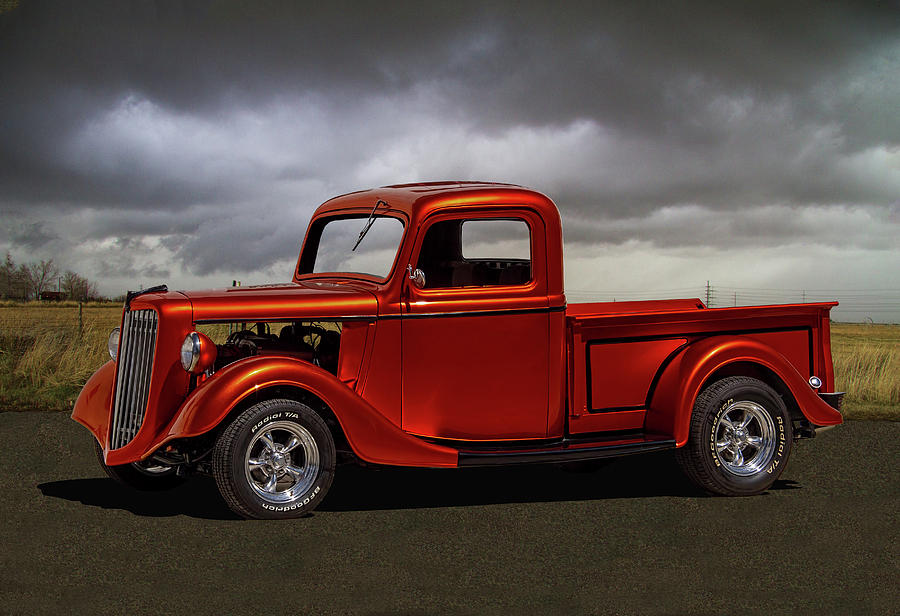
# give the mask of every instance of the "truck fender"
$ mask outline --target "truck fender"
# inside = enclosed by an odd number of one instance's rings
[[[388,420],[372,406],[330,373],[312,364],[289,357],[262,356],[249,358],[227,366],[201,384],[190,394],[153,450],[173,439],[202,435],[217,427],[241,401],[256,393],[271,387],[284,386],[297,387],[318,396],[333,412],[355,454],[365,462],[406,466],[457,467],[458,455],[456,450],[428,443],[404,432]]]
[[[98,369],[89,379],[80,393],[75,403],[71,417],[90,431],[104,450],[106,450],[109,430],[109,417],[112,404],[112,395],[114,384],[116,365],[114,361],[110,360]]]
[[[804,416],[813,424],[818,426],[835,425],[842,422],[841,414],[823,401],[809,385],[806,380],[783,355],[769,346],[753,339],[739,336],[713,336],[694,343],[682,350],[662,372],[653,393],[646,417],[645,428],[647,432],[673,435],[677,446],[681,447],[687,442],[693,405],[703,386],[712,374],[726,365],[737,362],[746,362],[758,364],[773,372],[787,387]]]

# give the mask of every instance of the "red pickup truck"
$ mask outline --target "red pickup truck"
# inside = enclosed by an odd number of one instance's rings
[[[752,495],[768,489],[784,468],[794,441],[841,422],[840,394],[835,392],[829,337],[830,303],[708,309],[699,299],[568,304],[564,295],[561,221],[553,201],[534,191],[506,184],[450,182],[391,186],[339,196],[321,205],[312,217],[291,283],[182,293],[159,287],[127,295],[121,326],[110,335],[110,360],[91,377],[74,406],[73,417],[93,433],[100,463],[111,477],[142,490],[171,487],[192,472],[211,473],[230,508],[246,518],[292,518],[314,509],[327,494],[338,462],[428,467],[578,462],[672,448],[687,475],[707,492],[725,495]]]

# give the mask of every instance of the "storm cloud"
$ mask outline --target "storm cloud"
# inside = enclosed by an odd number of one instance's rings
[[[694,251],[679,273],[683,280],[706,280],[712,273],[703,263],[754,248],[758,258],[784,259],[785,252],[825,256],[825,267],[860,264],[845,276],[855,287],[897,289],[900,258],[900,11],[896,3],[753,3],[737,7],[722,2],[656,3],[368,3],[164,2],[49,3],[25,1],[0,17],[0,245],[21,259],[54,256],[100,281],[105,292],[167,273],[180,284],[288,276],[309,216],[318,203],[336,194],[376,185],[442,179],[484,179],[525,184],[551,195],[564,215],[570,274],[596,290],[629,283],[669,288],[662,279],[624,278],[606,248],[672,260],[671,251]],[[734,284],[799,286],[802,282],[770,263],[768,285],[739,261],[729,271]],[[870,255],[858,261],[847,258],[847,250]]]

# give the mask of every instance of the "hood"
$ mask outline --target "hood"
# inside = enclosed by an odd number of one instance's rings
[[[337,320],[350,317],[375,317],[377,313],[377,301],[373,293],[351,282],[317,281],[305,281],[253,287],[233,287],[222,289],[180,292],[190,301],[193,311],[193,321],[218,321],[223,322],[238,321]]]

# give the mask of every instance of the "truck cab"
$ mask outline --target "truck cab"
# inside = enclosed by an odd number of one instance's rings
[[[290,283],[194,292],[157,288],[127,296],[121,327],[110,337],[111,360],[89,380],[77,402],[72,416],[94,434],[101,466],[115,479],[136,487],[172,486],[191,471],[212,474],[231,509],[246,517],[294,517],[315,508],[329,489],[338,462],[431,467],[581,461],[672,448],[688,476],[711,493],[742,495],[764,492],[782,471],[794,440],[841,422],[829,348],[829,304],[710,309],[697,299],[567,305],[563,284],[562,232],[559,211],[550,199],[535,191],[507,184],[446,182],[391,186],[353,193],[325,201],[312,216]],[[228,327],[227,339],[215,341],[209,331]]]

